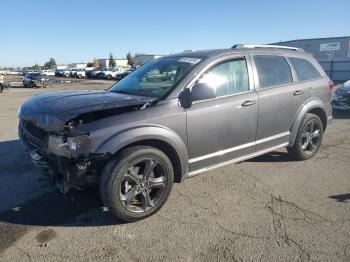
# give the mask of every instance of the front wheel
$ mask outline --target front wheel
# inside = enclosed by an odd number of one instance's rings
[[[293,147],[289,147],[288,150],[289,155],[290,155],[297,160],[306,160],[313,157],[318,151],[320,147],[322,141],[323,135],[323,127],[322,122],[317,115],[308,113],[304,118],[301,124]]]
[[[155,148],[147,146],[136,146],[125,149],[107,164],[100,179],[100,192],[102,200],[109,210],[118,218],[127,222],[131,222],[143,219],[157,212],[165,203],[170,193],[173,184],[174,176],[173,168],[171,162],[165,153]]]

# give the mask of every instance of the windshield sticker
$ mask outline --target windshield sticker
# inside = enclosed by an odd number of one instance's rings
[[[178,62],[182,62],[187,63],[196,64],[202,60],[198,58],[185,57],[183,57],[179,59]]]

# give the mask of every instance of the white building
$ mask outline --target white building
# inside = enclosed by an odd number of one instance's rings
[[[128,63],[127,59],[114,59],[116,63],[116,66],[123,67],[129,67],[128,64]],[[100,67],[107,67],[111,66],[109,64],[109,59],[98,59],[98,64],[99,62]]]

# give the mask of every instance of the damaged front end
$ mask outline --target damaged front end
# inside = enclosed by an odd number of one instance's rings
[[[61,192],[65,193],[71,188],[75,188],[80,190],[97,184],[99,175],[102,171],[105,161],[109,158],[108,154],[93,154],[91,150],[91,144],[90,135],[86,134],[75,136],[69,136],[69,132],[51,133],[47,132],[28,121],[20,121],[19,131],[19,135],[30,153],[33,164],[41,170],[52,182],[56,183]]]
[[[72,187],[80,189],[92,185],[96,183],[104,165],[106,160],[110,157],[110,153],[98,154],[93,151],[90,131],[78,131],[86,124],[117,115],[145,108],[145,105],[149,105],[155,98],[135,96],[112,92],[100,91],[70,91],[68,92],[51,92],[35,95],[24,103],[19,110],[18,114],[20,119],[19,128],[19,136],[22,141],[30,153],[33,163],[51,177],[59,186],[61,191],[65,192]]]

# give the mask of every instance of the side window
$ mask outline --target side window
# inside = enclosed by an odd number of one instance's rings
[[[296,72],[299,80],[302,81],[319,78],[321,75],[317,69],[308,61],[304,59],[298,58],[292,58],[290,57],[289,59],[295,69]]]
[[[280,56],[260,55],[256,55],[254,58],[258,74],[259,80],[260,88],[264,88],[290,83],[293,81],[290,68],[287,62],[284,57]]]
[[[241,58],[242,59],[237,59],[223,62],[209,69],[202,77],[199,82],[207,84],[211,86],[216,89],[216,93],[217,97],[229,95],[242,92],[249,91],[249,83],[248,76],[247,67],[245,59]]]

